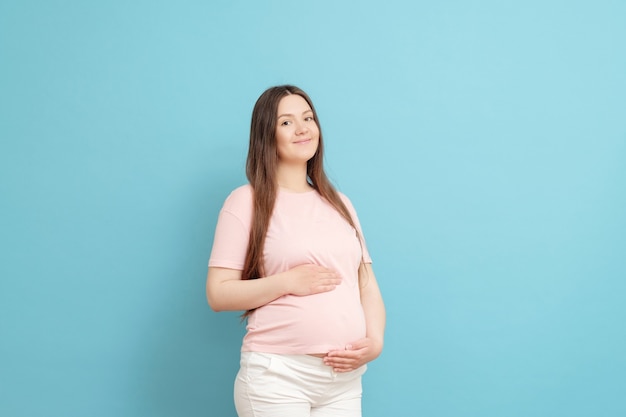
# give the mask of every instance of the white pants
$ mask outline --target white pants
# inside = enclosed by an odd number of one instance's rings
[[[287,355],[250,352],[242,352],[240,368],[235,381],[234,398],[238,417],[361,417],[361,397],[362,393],[361,378],[366,369],[365,365],[358,369],[347,373],[336,373],[319,358],[307,355]]]

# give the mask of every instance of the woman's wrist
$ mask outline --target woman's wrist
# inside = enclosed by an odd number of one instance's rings
[[[291,294],[292,293],[291,282],[288,275],[288,271],[284,271],[286,272],[279,273],[271,277],[276,281],[277,291],[280,297]]]

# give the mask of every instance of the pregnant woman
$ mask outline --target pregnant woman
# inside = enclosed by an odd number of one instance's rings
[[[225,201],[218,218],[207,278],[207,299],[214,311],[235,310],[245,311],[247,331],[242,343],[240,369],[236,377],[234,390],[235,406],[240,417],[280,417],[321,416],[361,417],[361,379],[367,363],[379,356],[383,347],[385,309],[356,212],[348,198],[331,185],[323,169],[323,140],[316,111],[308,95],[298,87],[286,85],[269,88],[258,99],[253,110],[246,170],[249,183],[234,190]]]

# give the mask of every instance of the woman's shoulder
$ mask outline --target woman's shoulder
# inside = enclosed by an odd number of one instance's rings
[[[223,209],[230,211],[239,212],[243,210],[247,210],[251,209],[253,199],[253,195],[252,188],[249,183],[236,188],[229,194],[224,203]]]
[[[337,193],[342,201],[350,211],[354,210],[354,208],[350,199],[345,194],[340,191],[337,191]]]

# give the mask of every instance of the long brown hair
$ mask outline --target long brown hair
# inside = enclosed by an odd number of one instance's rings
[[[255,279],[265,277],[263,258],[263,252],[265,240],[276,198],[278,187],[276,177],[278,158],[275,134],[276,130],[278,106],[281,99],[288,95],[295,94],[301,96],[310,106],[319,129],[319,141],[317,150],[313,157],[307,162],[307,181],[324,199],[328,201],[347,222],[358,232],[350,213],[324,172],[323,163],[323,142],[321,128],[317,114],[310,97],[301,89],[292,85],[282,85],[267,89],[257,100],[252,113],[249,148],[246,165],[246,174],[253,191],[253,215],[249,241],[242,275],[242,279]],[[250,315],[249,310],[244,316]]]

